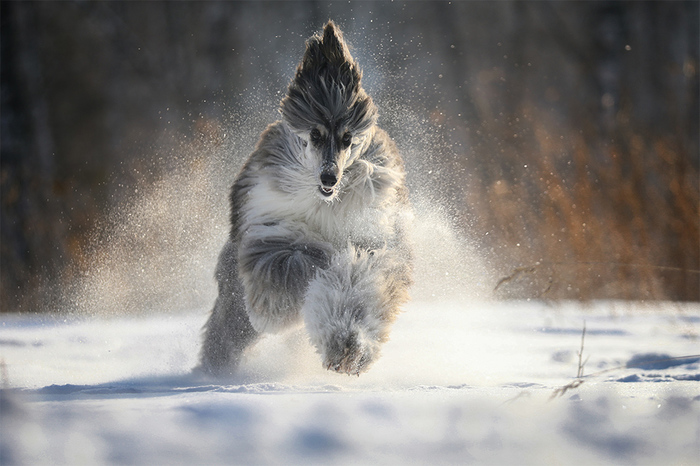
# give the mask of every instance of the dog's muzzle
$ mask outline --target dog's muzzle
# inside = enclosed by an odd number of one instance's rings
[[[321,184],[319,187],[320,193],[327,197],[331,196],[335,191],[336,186],[338,182],[337,168],[333,167],[328,167],[323,169],[320,176],[320,180]]]

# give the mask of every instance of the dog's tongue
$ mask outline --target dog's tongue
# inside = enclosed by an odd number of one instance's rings
[[[323,195],[329,196],[333,193],[333,189],[331,188],[327,188],[323,186],[320,186],[320,189]]]

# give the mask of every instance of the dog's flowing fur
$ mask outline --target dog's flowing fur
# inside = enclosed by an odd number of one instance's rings
[[[408,200],[403,162],[392,140],[376,125],[377,111],[372,100],[361,87],[361,71],[351,56],[340,31],[331,20],[321,33],[308,39],[305,54],[281,104],[282,120],[269,125],[238,176],[231,190],[231,236],[221,252],[216,272],[220,292],[206,325],[199,369],[213,375],[228,375],[236,368],[245,349],[264,332],[276,332],[303,323],[326,368],[343,373],[360,375],[377,359],[381,344],[387,340],[390,327],[407,297],[412,278],[412,253],[408,235],[412,214]]]

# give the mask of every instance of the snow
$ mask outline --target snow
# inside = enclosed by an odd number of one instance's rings
[[[203,380],[189,374],[196,362],[201,329],[209,310],[124,317],[1,316],[0,324],[0,353],[2,373],[0,464],[342,464],[697,464],[700,457],[700,365],[698,358],[670,361],[666,358],[698,354],[699,304],[606,302],[588,303],[504,302],[443,297],[420,297],[408,305],[398,320],[378,362],[359,378],[326,372],[301,330],[265,338],[252,350],[236,378],[224,381]],[[554,391],[576,380],[584,320],[586,329],[582,359],[585,363],[583,383],[552,399]]]

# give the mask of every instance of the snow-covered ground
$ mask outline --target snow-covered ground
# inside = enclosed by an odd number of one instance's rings
[[[54,316],[0,316],[0,352],[3,388],[0,400],[0,464],[472,464],[698,464],[700,460],[700,363],[698,359],[644,362],[699,353],[700,308],[697,304],[579,303],[505,302],[436,298],[414,300],[397,322],[380,360],[361,378],[326,372],[301,331],[266,338],[251,351],[238,377],[225,381],[200,380],[188,374],[197,359],[200,331],[208,310],[174,314],[155,313],[138,317],[89,317],[69,320]],[[584,374],[622,366],[636,366],[585,377],[582,384],[552,399],[555,390],[575,380],[584,321],[587,329],[583,348]]]

